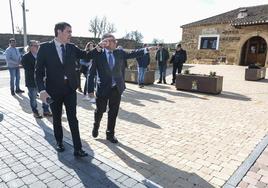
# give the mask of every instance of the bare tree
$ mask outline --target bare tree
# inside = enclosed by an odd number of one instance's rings
[[[91,20],[90,21],[89,32],[92,33],[93,33],[95,39],[98,33],[98,29],[100,22],[99,18],[97,16],[95,17]]]
[[[143,35],[139,32],[136,30],[137,31],[132,31],[126,34],[123,38],[133,40],[139,43],[141,43],[143,38]]]
[[[116,29],[113,23],[110,23],[108,22],[106,17],[104,17],[101,19],[100,20],[97,16],[91,20],[90,23],[90,27],[89,32],[93,33],[94,37],[95,38],[99,38],[105,33],[112,33],[116,32]]]
[[[162,39],[158,39],[154,38],[152,42],[153,44],[157,44],[164,43],[164,40]]]

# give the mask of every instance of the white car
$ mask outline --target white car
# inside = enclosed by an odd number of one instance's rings
[[[5,55],[4,52],[6,51],[0,50],[0,62],[5,62]]]

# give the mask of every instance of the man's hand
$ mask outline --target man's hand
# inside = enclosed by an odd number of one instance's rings
[[[43,103],[47,104],[47,100],[46,102],[47,98],[51,98],[50,97],[46,91],[44,90],[43,89],[40,93],[40,98]]]
[[[103,47],[104,48],[105,48],[109,46],[109,38],[107,38],[101,41],[97,44],[96,48],[98,51],[99,53]]]
[[[93,93],[88,93],[88,95],[91,99],[92,98],[94,97],[94,93],[92,92]]]
[[[146,48],[149,50],[147,51],[152,52],[158,49],[157,46],[151,46]]]

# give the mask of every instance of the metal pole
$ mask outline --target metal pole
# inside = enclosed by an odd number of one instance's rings
[[[13,38],[15,39],[14,28],[13,16],[12,9],[12,5],[11,0],[9,0],[10,10],[11,17],[12,29]]]
[[[26,23],[26,17],[25,4],[25,0],[23,0],[22,6],[23,12],[23,25],[24,39],[24,47],[28,46],[27,45],[27,38]]]

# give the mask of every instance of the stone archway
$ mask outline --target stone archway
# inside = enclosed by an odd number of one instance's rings
[[[245,41],[241,49],[241,52],[240,61],[239,65],[243,65],[246,66],[253,63],[258,63],[259,65],[264,67],[267,57],[267,43],[264,38],[263,38],[259,36],[254,36]]]

